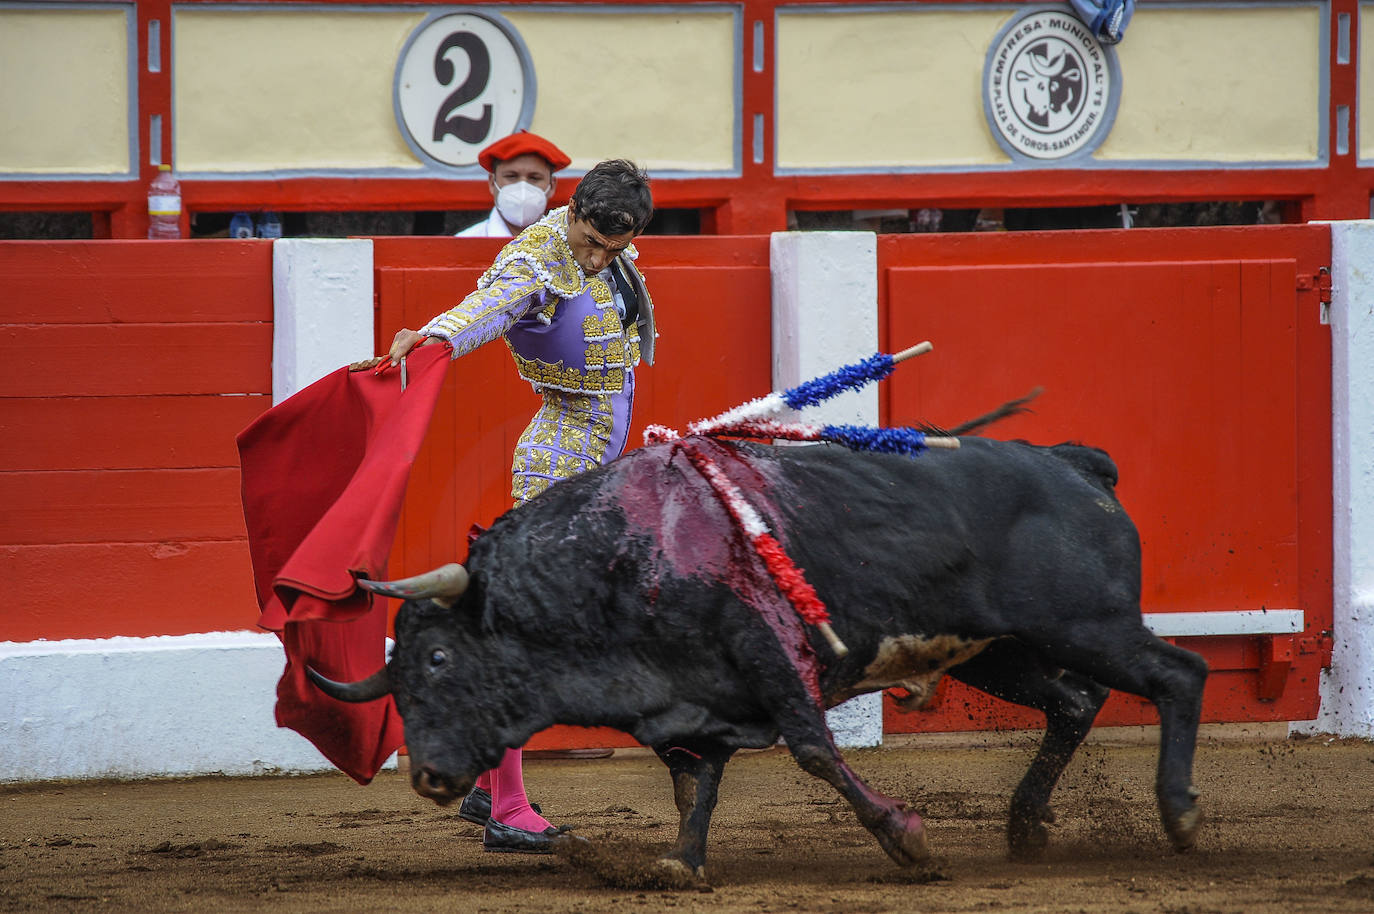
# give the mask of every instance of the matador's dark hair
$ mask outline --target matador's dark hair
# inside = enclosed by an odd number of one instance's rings
[[[590,223],[599,233],[609,236],[643,232],[653,214],[653,203],[648,173],[624,158],[600,162],[581,179],[571,198],[571,215]]]

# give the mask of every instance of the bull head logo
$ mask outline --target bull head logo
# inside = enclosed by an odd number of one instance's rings
[[[1077,116],[1083,96],[1083,73],[1079,60],[1068,45],[1057,39],[1048,39],[1031,46],[1017,58],[1012,73],[1014,88],[1013,103],[1027,126],[1046,132],[1052,132],[1063,128]]]

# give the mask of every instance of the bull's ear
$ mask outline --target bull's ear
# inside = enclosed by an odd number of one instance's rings
[[[452,606],[467,588],[469,579],[468,573],[462,564],[450,563],[416,576],[395,581],[378,582],[359,578],[356,583],[362,588],[385,596],[407,600],[428,598],[445,607]]]

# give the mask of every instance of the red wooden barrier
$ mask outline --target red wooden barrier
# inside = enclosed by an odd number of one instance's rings
[[[711,238],[645,237],[637,243],[660,330],[655,366],[639,369],[630,447],[640,444],[644,425],[654,422],[680,427],[771,390],[771,315],[768,237]],[[392,565],[392,574],[412,574],[466,556],[466,536],[471,523],[487,524],[510,507],[510,469],[513,447],[539,404],[528,383],[519,379],[504,346],[493,343],[452,365],[430,432],[413,469]],[[501,244],[489,239],[396,239],[377,239],[374,246],[379,304],[378,351],[383,351],[398,327],[416,328],[468,292]],[[569,746],[634,746],[634,740],[616,731],[555,728],[533,738],[530,748]]]
[[[1189,640],[1213,665],[1205,712],[1207,720],[1305,720],[1316,711],[1316,682],[1331,621],[1330,336],[1320,322],[1320,268],[1329,262],[1329,233],[1322,225],[1241,229],[888,237],[880,240],[882,345],[886,350],[930,337],[937,352],[898,371],[883,392],[884,421],[955,423],[1039,383],[1047,388],[1033,415],[1006,421],[993,434],[1049,442],[1075,438],[1110,450],[1121,468],[1120,496],[1143,533],[1146,612],[1216,609],[1302,609],[1307,629],[1296,638],[1222,637]],[[257,242],[142,242],[0,243],[0,505],[0,561],[25,595],[0,623],[0,640],[173,634],[253,627],[257,617],[242,525],[234,435],[270,403],[271,246]],[[662,327],[658,364],[642,371],[631,445],[650,421],[679,426],[765,392],[771,387],[767,238],[645,238],[640,248]],[[537,402],[498,345],[457,361],[412,481],[392,572],[408,573],[465,556],[468,525],[488,522],[507,508],[510,453]],[[484,239],[407,238],[376,240],[379,350],[398,326],[415,327],[470,289],[501,243]],[[889,712],[889,731],[1032,725],[1035,717],[953,687],[935,711],[919,717]],[[532,744],[630,744],[610,731],[570,737],[554,731]],[[1114,696],[1103,722],[1151,721],[1151,710]]]
[[[164,635],[255,627],[257,612],[244,536],[234,435],[271,403],[271,244],[254,242],[102,242],[94,243],[0,243],[4,295],[0,320],[0,552],[8,584],[22,584],[22,596],[0,622],[0,641]]]
[[[1119,496],[1142,532],[1144,611],[1303,609],[1307,631],[1292,641],[1254,637],[1187,638],[1184,645],[1202,652],[1212,666],[1204,712],[1206,720],[1305,720],[1315,715],[1323,633],[1331,628],[1330,337],[1322,322],[1316,273],[1330,262],[1329,231],[1315,226],[1008,235],[884,237],[880,243],[883,336],[890,347],[931,338],[937,351],[895,374],[888,388],[886,421],[900,423],[923,419],[950,426],[1037,385],[1046,387],[1031,415],[1008,420],[989,431],[992,436],[1050,443],[1071,439],[1106,448],[1120,468]],[[888,730],[938,730],[1030,725],[1036,717],[951,685],[940,709],[917,717],[889,708]],[[1154,721],[1152,708],[1116,695],[1099,720],[1107,724]],[[1291,652],[1291,671],[1268,666]],[[1273,675],[1267,689],[1260,686],[1260,668]]]

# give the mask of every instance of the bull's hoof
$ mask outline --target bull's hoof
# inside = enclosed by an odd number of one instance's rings
[[[1041,859],[1049,842],[1048,830],[1039,822],[1030,823],[1026,822],[1018,823],[1014,822],[1009,825],[1008,832],[1009,856],[1013,862],[1034,862]]]
[[[893,827],[879,829],[875,830],[875,834],[884,850],[899,866],[911,867],[928,861],[931,856],[923,823],[919,815],[902,812],[889,821]]]
[[[1202,822],[1202,814],[1195,801],[1200,794],[1196,788],[1190,786],[1187,790],[1187,798],[1183,803],[1172,804],[1160,795],[1160,809],[1162,821],[1167,834],[1175,850],[1181,853],[1191,850],[1195,846],[1197,832]]]
[[[1032,862],[1040,859],[1049,842],[1049,833],[1044,824],[1055,822],[1055,815],[1048,805],[1042,804],[1032,810],[1018,809],[1014,805],[1009,819],[1007,833],[1010,858],[1016,862]]]
[[[686,889],[700,887],[706,883],[706,872],[703,864],[693,868],[683,861],[673,857],[664,857],[655,861],[654,866],[658,871],[664,883],[674,888]]]
[[[1164,823],[1166,831],[1175,850],[1181,853],[1192,850],[1195,845],[1197,832],[1202,820],[1202,815],[1199,809],[1194,807],[1171,819],[1166,817]]]
[[[603,883],[612,887],[622,889],[680,891],[686,890],[709,891],[711,887],[706,883],[704,866],[692,867],[683,860],[673,857],[649,857],[640,847],[611,843],[599,843],[570,841],[571,836],[564,835],[555,843],[554,852],[575,866],[590,873]]]

